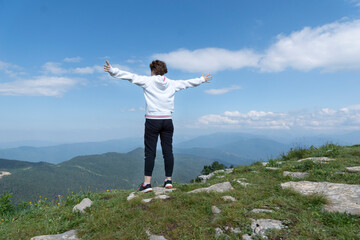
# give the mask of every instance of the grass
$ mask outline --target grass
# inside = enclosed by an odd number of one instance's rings
[[[294,179],[282,176],[282,171],[307,171],[311,175],[305,180],[314,181],[326,181],[353,184],[360,184],[360,173],[339,173],[344,171],[347,166],[360,166],[360,146],[344,147],[331,144],[319,148],[295,149],[278,159],[272,159],[268,165],[280,167],[280,171],[267,171],[259,162],[249,166],[237,166],[232,174],[218,174],[205,183],[178,184],[174,183],[176,190],[169,194],[170,199],[162,200],[155,200],[146,204],[141,202],[142,199],[152,197],[153,193],[143,194],[130,201],[125,200],[131,191],[123,190],[113,190],[102,193],[85,192],[71,195],[68,199],[60,199],[58,204],[41,204],[23,209],[6,216],[1,216],[3,220],[0,224],[0,239],[28,239],[33,236],[60,233],[73,229],[78,229],[78,236],[84,239],[149,239],[145,231],[149,229],[152,234],[162,235],[168,239],[215,239],[215,228],[227,226],[242,229],[240,235],[235,235],[229,232],[224,232],[232,239],[241,239],[241,235],[251,233],[251,219],[268,218],[280,220],[285,224],[287,228],[267,232],[270,239],[360,239],[360,217],[341,213],[329,213],[321,210],[326,201],[322,195],[304,196],[287,189],[281,189],[280,184]],[[225,193],[206,193],[188,194],[187,192],[196,188],[205,187],[224,181],[230,181],[235,190]],[[72,207],[81,201],[83,197],[88,197],[94,201],[93,206],[87,209],[85,214],[72,213]],[[337,159],[328,163],[314,163],[310,161],[296,162],[296,160],[307,157],[326,156]],[[251,213],[253,208],[263,208],[275,210],[271,213]],[[215,220],[211,210],[212,205],[218,206],[222,212]],[[245,177],[250,185],[244,187],[234,180]],[[238,200],[235,202],[226,202],[221,197],[229,194]]]

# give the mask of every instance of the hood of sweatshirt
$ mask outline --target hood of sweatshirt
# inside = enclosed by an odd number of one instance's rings
[[[166,90],[169,86],[169,81],[165,76],[157,75],[155,77],[155,84],[158,89],[162,90]]]

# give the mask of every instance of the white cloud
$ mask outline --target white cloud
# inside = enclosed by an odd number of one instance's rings
[[[318,68],[328,71],[345,70],[360,70],[360,20],[344,22],[336,22],[313,28],[306,27],[300,31],[294,32],[289,35],[279,35],[277,42],[270,46],[261,60],[259,64],[261,71],[266,71],[273,72],[282,71],[289,67],[294,69],[306,71]]]
[[[229,88],[213,89],[205,90],[204,92],[208,94],[214,95],[218,95],[227,93],[231,91],[241,89],[241,87],[239,86],[233,85],[235,86],[227,87]]]
[[[95,70],[94,67],[80,67],[72,69],[72,72],[76,74],[93,74]]]
[[[67,70],[61,67],[61,63],[52,62],[48,62],[44,64],[42,68],[43,68],[43,72],[46,74],[50,74],[61,75],[66,73],[67,71]]]
[[[0,71],[2,71],[4,72],[11,77],[14,77],[18,75],[19,74],[24,74],[24,72],[21,72],[21,67],[20,67],[17,65],[1,61],[0,62]]]
[[[2,83],[0,85],[0,95],[19,96],[50,96],[61,97],[65,92],[69,90],[82,81],[81,79],[62,77],[38,76],[33,79],[27,80],[18,80],[10,82]]]
[[[351,2],[355,4],[355,6],[360,7],[360,0],[351,0]]]
[[[206,115],[199,118],[199,122],[203,124],[209,125],[209,124],[213,125],[213,124],[217,125],[218,124],[236,124],[240,122],[237,120],[233,120],[230,118],[225,116],[213,114],[209,114],[211,115]]]
[[[360,129],[360,105],[355,105],[337,110],[335,109],[325,108],[312,112],[299,111],[293,112],[271,112],[257,111],[253,110],[246,113],[242,113],[238,111],[227,111],[222,114],[211,114],[203,116],[198,119],[198,125],[208,127],[242,128],[247,129],[251,128],[272,129],[289,129],[293,128],[310,129]]]
[[[165,61],[167,65],[171,67],[186,71],[193,72],[214,72],[227,69],[237,69],[247,67],[256,67],[258,63],[260,56],[259,54],[254,53],[254,51],[247,49],[236,51],[231,51],[226,49],[216,48],[206,48],[202,49],[199,49],[192,51],[185,49],[180,49],[176,51],[168,53],[164,53],[156,54],[151,57]]]
[[[52,62],[47,62],[42,66],[44,75],[45,74],[63,75],[66,74],[82,74],[80,75],[98,73],[103,73],[104,71],[103,67],[98,65],[82,67],[70,68],[63,68],[61,64],[62,63]],[[129,69],[128,67],[114,64],[116,65],[113,66],[119,66],[123,69]]]
[[[257,68],[264,72],[278,72],[290,68],[302,71],[307,71],[315,69],[320,69],[325,71],[354,70],[360,70],[360,20],[350,20],[346,21],[339,21],[316,27],[305,27],[301,30],[293,32],[289,34],[279,34],[276,41],[261,53],[256,53],[251,49],[242,49],[234,51],[218,48],[204,48],[191,51],[186,49],[180,49],[172,52],[155,54],[151,57],[165,61],[170,67],[190,72],[213,72],[230,69],[253,68]]]
[[[64,61],[65,62],[69,62],[74,63],[75,62],[79,62],[83,59],[82,58],[78,56],[79,57],[70,57],[64,58],[63,62]]]

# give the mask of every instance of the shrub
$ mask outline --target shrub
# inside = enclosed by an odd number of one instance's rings
[[[3,216],[3,215],[13,213],[15,211],[15,207],[13,205],[11,200],[12,196],[12,195],[6,192],[1,196],[0,197],[0,215]]]
[[[305,158],[309,156],[311,152],[315,149],[312,145],[309,149],[308,149],[301,147],[291,148],[287,154],[286,155],[284,154],[281,155],[282,160],[296,160]]]
[[[223,164],[218,163],[220,162],[215,161],[211,164],[213,165],[206,166],[208,165],[205,165],[201,173],[205,175],[206,175],[217,170],[225,169],[227,167]]]

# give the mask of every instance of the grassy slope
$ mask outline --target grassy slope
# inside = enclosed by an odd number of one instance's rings
[[[169,239],[214,239],[215,227],[229,226],[238,227],[245,233],[250,233],[251,218],[268,218],[280,220],[287,225],[286,229],[271,232],[267,235],[272,239],[360,239],[360,217],[344,214],[323,212],[322,207],[326,200],[320,196],[303,196],[287,189],[281,189],[280,183],[292,180],[288,177],[282,177],[282,171],[267,171],[260,163],[249,166],[238,166],[233,173],[221,178],[217,176],[206,183],[174,184],[177,190],[170,194],[171,198],[167,200],[157,200],[147,204],[141,203],[141,199],[151,197],[153,193],[144,194],[138,198],[129,202],[125,200],[130,191],[112,191],[101,193],[91,193],[75,194],[66,199],[60,198],[60,206],[45,206],[45,202],[9,216],[3,216],[4,221],[0,226],[0,239],[28,239],[33,236],[61,232],[72,229],[79,229],[78,235],[84,239],[147,239],[146,228],[154,234],[162,235]],[[279,166],[284,170],[299,171],[306,170],[311,174],[307,180],[318,181],[326,181],[355,184],[360,184],[360,173],[337,174],[336,172],[345,171],[345,166],[360,166],[360,146],[346,147],[328,145],[318,149],[295,149],[281,159],[286,162],[281,165],[277,164],[278,159],[271,160],[270,165]],[[211,193],[187,194],[186,192],[196,188],[208,186],[227,180],[231,181],[234,191],[226,193]],[[85,196],[91,197],[95,204],[83,215],[71,213],[71,208]],[[310,156],[324,156],[335,157],[336,161],[325,164],[314,164],[310,162],[298,163],[294,160]],[[217,206],[223,211],[215,222],[211,210],[212,205]],[[264,208],[273,209],[274,213],[251,213],[252,208]],[[241,177],[247,178],[247,182],[252,184],[245,188],[233,180]],[[230,195],[236,198],[237,202],[226,202],[220,198],[225,195]],[[232,239],[241,239],[241,235],[236,236],[229,234]]]

